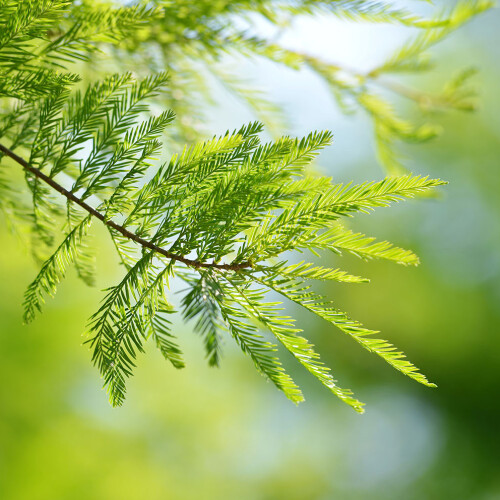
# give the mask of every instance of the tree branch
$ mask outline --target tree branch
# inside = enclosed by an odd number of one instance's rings
[[[77,196],[72,192],[67,190],[53,179],[38,169],[32,166],[26,161],[8,148],[0,144],[0,152],[9,157],[35,176],[44,182],[72,202],[78,205],[107,226],[115,230],[125,237],[130,239],[144,247],[149,249],[175,261],[181,262],[188,266],[196,268],[214,268],[224,270],[231,270],[235,271],[253,266],[251,262],[247,262],[228,264],[209,263],[203,262],[172,253],[142,238],[131,232],[124,227],[105,217],[105,216]]]

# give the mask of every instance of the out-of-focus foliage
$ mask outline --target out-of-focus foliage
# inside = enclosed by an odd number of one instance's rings
[[[362,109],[372,120],[379,161],[390,175],[398,175],[407,172],[398,143],[426,142],[441,132],[432,114],[448,110],[470,111],[476,107],[476,92],[470,78],[476,73],[471,61],[461,61],[444,82],[440,91],[427,92],[404,84],[400,76],[433,72],[436,67],[429,50],[471,19],[492,7],[492,0],[462,0],[450,7],[405,6],[369,0],[257,0],[156,0],[119,9],[117,3],[109,0],[73,2],[66,0],[44,0],[44,2],[13,2],[2,11],[9,23],[18,22],[20,28],[14,51],[0,56],[0,92],[26,97],[27,92],[49,92],[58,84],[79,79],[75,73],[61,74],[52,71],[77,59],[88,62],[93,53],[89,73],[99,70],[109,74],[110,66],[144,75],[169,69],[171,78],[169,86],[161,97],[161,105],[172,109],[180,118],[170,132],[170,138],[178,144],[198,139],[209,131],[204,125],[210,112],[214,86],[217,82],[243,100],[264,123],[278,134],[283,124],[283,110],[242,76],[238,68],[244,60],[265,60],[296,70],[308,67],[327,85],[340,108],[347,113]],[[331,60],[326,50],[325,57],[290,48],[280,40],[293,30],[296,19],[318,15],[360,23],[378,23],[400,26],[408,32],[408,40],[383,62],[363,71]],[[414,101],[421,111],[410,118],[396,102],[399,95]],[[47,36],[39,38],[34,48],[28,36],[39,36],[48,22],[55,19],[58,23]],[[112,53],[113,59],[95,57],[99,49]],[[48,14],[32,25],[29,21],[37,17],[38,9]]]
[[[210,102],[214,79],[245,101],[260,119],[271,126],[279,124],[280,108],[242,78],[238,69],[243,59],[262,59],[294,69],[306,68],[312,70],[327,85],[340,108],[348,113],[361,109],[371,117],[377,146],[377,158],[390,175],[405,173],[404,159],[398,149],[399,142],[424,142],[436,136],[441,130],[432,117],[432,112],[448,110],[470,111],[476,107],[475,88],[470,82],[475,70],[469,66],[473,61],[460,61],[439,92],[427,92],[408,86],[392,78],[396,75],[430,72],[436,68],[429,50],[477,15],[491,8],[491,0],[462,0],[451,6],[409,10],[395,4],[366,0],[258,0],[217,0],[154,0],[154,4],[162,9],[160,14],[113,50],[115,58],[127,69],[148,72],[153,68],[170,70],[172,78],[168,93],[163,96],[163,102],[181,117],[178,124],[182,137],[196,137],[204,129],[203,124],[211,108],[203,108],[199,102]],[[408,40],[383,62],[365,71],[359,71],[349,66],[332,61],[325,46],[324,57],[293,49],[282,43],[281,39],[294,29],[294,21],[301,16],[328,16],[353,22],[382,23],[403,26],[408,31]],[[415,102],[421,111],[418,115],[401,117],[402,108],[395,109],[394,96],[403,96]]]

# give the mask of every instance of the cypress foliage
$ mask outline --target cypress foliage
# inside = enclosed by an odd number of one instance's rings
[[[13,224],[30,226],[35,256],[49,252],[25,295],[25,321],[32,321],[72,265],[86,284],[94,283],[94,254],[89,240],[93,223],[106,227],[125,272],[120,282],[108,289],[99,309],[90,319],[87,340],[113,405],[121,405],[138,356],[149,338],[174,367],[183,368],[184,362],[169,319],[174,310],[167,297],[170,281],[175,275],[187,284],[180,313],[201,335],[209,365],[221,364],[221,337],[228,333],[255,364],[257,370],[296,404],[304,397],[277,357],[277,346],[260,335],[264,328],[332,393],[361,413],[364,407],[348,389],[342,389],[292,318],[284,314],[282,305],[265,297],[278,294],[325,319],[403,373],[425,385],[434,386],[395,347],[335,308],[334,303],[312,291],[317,279],[357,284],[368,280],[309,262],[287,263],[289,252],[347,252],[365,259],[381,258],[405,265],[419,264],[414,252],[343,228],[342,219],[416,196],[440,186],[445,182],[409,174],[356,185],[334,183],[331,178],[314,175],[309,167],[319,152],[333,141],[331,132],[313,132],[303,138],[282,137],[268,143],[261,142],[262,123],[255,122],[208,140],[196,142],[161,164],[165,132],[188,135],[193,131],[176,125],[174,111],[151,112],[151,103],[172,103],[178,113],[189,113],[194,103],[173,96],[194,70],[187,60],[218,61],[224,51],[262,57],[293,67],[305,64],[326,80],[342,101],[347,95],[373,116],[380,157],[390,171],[400,173],[402,169],[392,145],[398,140],[424,140],[435,133],[430,124],[417,126],[397,117],[389,104],[368,89],[384,73],[426,69],[426,50],[469,19],[490,6],[483,0],[458,4],[449,14],[427,19],[385,3],[360,0],[322,1],[160,1],[123,8],[112,4],[63,0],[0,1],[0,207]],[[346,19],[397,23],[420,30],[419,34],[369,75],[350,75],[350,84],[345,81],[346,70],[255,36],[231,21],[238,14],[252,24],[252,13],[280,26],[292,15],[312,15],[321,10]],[[78,75],[99,52],[111,54],[117,62],[136,57],[138,74],[159,65],[170,69],[143,76],[123,71],[86,84]],[[456,79],[442,96],[431,98],[432,105],[468,109],[470,94],[464,90],[469,73]],[[257,109],[262,102],[214,65],[213,72]],[[15,163],[25,174],[26,192],[18,193],[12,178]],[[193,85],[198,92],[205,88],[201,81]]]

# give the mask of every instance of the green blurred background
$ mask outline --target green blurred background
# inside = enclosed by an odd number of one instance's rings
[[[207,368],[199,340],[187,325],[175,324],[189,367],[177,372],[152,348],[140,360],[123,408],[111,409],[80,333],[103,295],[98,290],[113,284],[119,274],[108,243],[100,235],[99,282],[96,290],[85,288],[72,276],[62,285],[55,300],[48,303],[44,314],[31,326],[21,326],[23,292],[37,268],[1,219],[0,226],[0,498],[9,500],[96,499],[482,499],[500,499],[500,369],[500,225],[500,112],[498,55],[500,16],[495,10],[461,30],[438,48],[442,74],[471,62],[479,68],[483,107],[475,114],[454,114],[438,118],[446,133],[432,143],[406,149],[412,171],[443,178],[451,182],[439,199],[413,201],[357,219],[352,227],[416,250],[423,263],[415,270],[383,262],[364,263],[348,257],[332,258],[330,263],[371,278],[371,284],[333,286],[327,292],[346,311],[402,348],[439,388],[433,390],[417,385],[362,349],[332,327],[296,309],[294,313],[343,386],[350,387],[367,405],[367,412],[361,417],[328,393],[289,358],[284,358],[295,379],[304,387],[307,401],[297,408],[258,375],[253,366],[227,339],[222,369]],[[321,170],[340,181],[377,179],[383,176],[374,159],[369,122],[364,116],[345,117],[338,111],[324,87],[308,72],[296,73],[262,64],[240,67],[266,87],[270,95],[287,109],[291,132],[298,135],[319,127],[333,130],[337,141],[320,157]],[[357,26],[328,19],[299,20],[290,43],[362,67],[384,54],[401,36],[396,28]],[[249,112],[221,93],[212,132],[221,132],[251,118]],[[423,82],[432,89],[433,80]]]

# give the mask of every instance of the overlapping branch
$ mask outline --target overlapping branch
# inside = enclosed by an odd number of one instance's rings
[[[105,215],[94,208],[70,191],[66,189],[53,179],[38,169],[32,166],[22,158],[8,148],[0,144],[0,151],[4,154],[12,159],[37,178],[41,180],[68,200],[84,209],[88,213],[125,237],[137,243],[143,247],[160,254],[169,259],[180,262],[188,266],[195,268],[211,268],[236,271],[242,269],[253,266],[251,262],[245,262],[224,264],[214,262],[210,263],[188,258],[171,252],[135,234],[112,220],[106,218]]]

